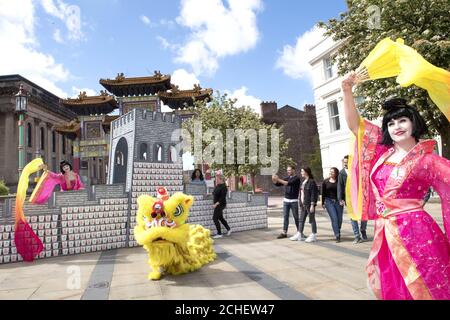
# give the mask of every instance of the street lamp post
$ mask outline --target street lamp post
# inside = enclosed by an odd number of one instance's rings
[[[19,116],[18,126],[19,128],[19,144],[18,148],[19,152],[19,178],[25,165],[25,148],[24,143],[24,118],[27,111],[27,104],[28,100],[27,93],[23,87],[23,84],[20,84],[19,91],[15,96],[16,101],[15,111]]]

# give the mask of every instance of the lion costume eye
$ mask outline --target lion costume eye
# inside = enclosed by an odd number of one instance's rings
[[[177,217],[181,215],[182,213],[183,215],[184,210],[182,206],[180,205],[179,204],[176,208],[175,213],[174,211],[174,216]]]

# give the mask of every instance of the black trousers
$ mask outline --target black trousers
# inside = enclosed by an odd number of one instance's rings
[[[226,220],[224,219],[223,214],[223,209],[226,207],[220,206],[219,206],[214,209],[213,220],[216,227],[219,235],[221,235],[221,227],[220,222],[221,222],[229,232],[230,228]]]
[[[300,223],[299,230],[302,234],[303,233],[306,220],[306,219],[309,215],[309,222],[311,225],[312,229],[312,233],[317,233],[317,226],[315,218],[315,211],[314,213],[310,212],[310,205],[306,205],[306,206],[302,204],[300,219]]]

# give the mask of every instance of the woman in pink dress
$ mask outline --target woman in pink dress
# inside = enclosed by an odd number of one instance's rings
[[[60,164],[60,169],[61,173],[57,174],[50,171],[48,171],[49,175],[53,178],[58,180],[62,191],[74,191],[84,189],[84,186],[81,180],[79,175],[73,171],[72,165],[66,161],[62,161]]]
[[[47,170],[47,166],[45,164],[41,165],[39,169],[46,171],[41,178],[34,191],[30,199],[31,202],[37,204],[42,204],[46,202],[52,194],[54,189],[56,185],[60,185],[61,191],[73,191],[80,190],[84,189],[84,185],[81,181],[80,176],[72,170],[72,165],[66,161],[62,161],[60,164],[60,169],[61,173],[58,174]]]
[[[381,128],[360,117],[356,108],[352,91],[356,77],[352,72],[342,83],[344,101],[345,117],[349,128],[356,137],[355,149],[349,174],[347,196],[351,201],[348,205],[348,212],[358,218],[375,220],[375,235],[368,263],[366,267],[370,287],[378,299],[450,299],[450,184],[450,161],[434,153],[436,142],[432,140],[420,140],[421,136],[426,133],[426,124],[416,109],[407,105],[404,99],[393,99],[386,102],[383,107],[386,111]],[[430,186],[437,191],[441,199],[445,234],[431,216],[425,211],[423,198]]]

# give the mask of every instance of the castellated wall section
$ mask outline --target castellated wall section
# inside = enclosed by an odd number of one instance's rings
[[[199,224],[211,230],[212,236],[217,232],[212,220],[213,210],[211,195],[206,195],[206,187],[191,184],[183,185],[183,165],[179,162],[169,162],[169,151],[174,142],[170,141],[173,130],[181,127],[181,119],[173,114],[152,113],[141,110],[135,110],[114,121],[112,125],[109,174],[109,185],[91,185],[85,190],[66,192],[55,192],[46,205],[36,205],[25,202],[24,211],[32,228],[44,244],[44,249],[38,258],[40,259],[102,251],[138,246],[134,238],[133,230],[136,224],[137,198],[145,193],[155,196],[158,187],[165,186],[170,194],[180,191],[194,196],[194,203],[191,208],[188,223]],[[228,203],[224,215],[234,232],[238,232],[256,229],[267,228],[267,199],[265,195],[254,195],[238,192],[234,192],[229,195]],[[17,253],[14,241],[14,223],[15,199],[4,199],[0,204],[0,264],[19,262],[23,259]],[[126,172],[126,182],[113,184],[116,146],[123,137],[127,142],[128,150]],[[162,162],[154,162],[155,156],[153,147],[156,143],[162,146]],[[149,147],[145,160],[139,159],[139,146],[145,142]]]

